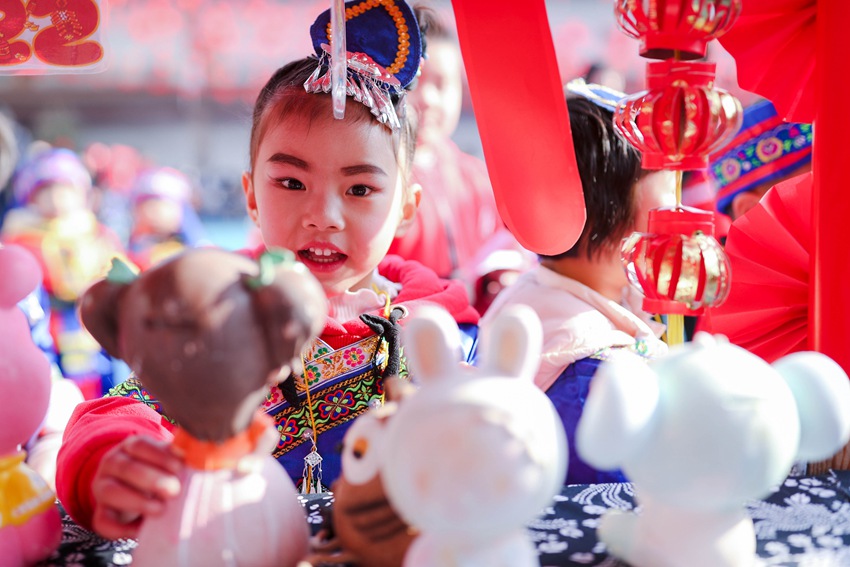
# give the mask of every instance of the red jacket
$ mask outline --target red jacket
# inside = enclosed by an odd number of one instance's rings
[[[446,140],[441,146],[431,149],[435,154],[434,163],[427,166],[417,161],[413,168],[413,180],[422,186],[421,203],[410,227],[405,235],[394,240],[389,250],[389,254],[396,254],[410,260],[415,260],[432,269],[441,277],[457,277],[470,268],[480,250],[503,227],[498,211],[484,161],[461,151],[451,140]]]
[[[171,441],[174,426],[146,404],[127,397],[108,397],[84,402],[76,408],[66,428],[62,446],[58,456],[56,482],[57,496],[73,519],[82,526],[90,529],[95,505],[91,489],[92,482],[101,460],[106,452],[131,435],[146,435],[158,440]],[[465,289],[459,282],[439,279],[433,271],[417,262],[404,260],[395,256],[387,256],[379,266],[379,273],[391,281],[401,283],[402,289],[392,304],[403,304],[413,313],[420,304],[435,304],[443,307],[452,314],[458,323],[477,324],[479,314],[469,305]],[[331,319],[327,323],[321,338],[333,348],[339,348],[364,337],[375,334],[359,318],[342,323]]]

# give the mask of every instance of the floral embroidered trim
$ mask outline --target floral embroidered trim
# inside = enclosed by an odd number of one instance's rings
[[[127,397],[145,403],[169,422],[176,425],[175,421],[164,413],[161,403],[145,388],[134,374],[123,382],[115,386],[109,390],[105,397]]]
[[[378,399],[383,395],[382,380],[364,367],[361,372],[342,381],[325,386],[321,384],[311,390],[312,410],[316,418],[316,436],[336,426],[354,419],[369,409],[371,400]],[[288,406],[272,415],[280,437],[273,454],[277,458],[305,442],[305,431],[310,430],[309,407],[306,402],[298,408]]]

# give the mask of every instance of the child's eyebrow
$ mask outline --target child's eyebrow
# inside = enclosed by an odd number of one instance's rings
[[[278,152],[272,155],[268,160],[268,162],[282,164],[286,164],[308,171],[310,168],[309,164],[304,160],[288,154]]]
[[[359,164],[341,168],[341,172],[346,176],[353,176],[366,173],[367,174],[374,174],[386,176],[388,175],[383,169],[378,166],[370,164]]]

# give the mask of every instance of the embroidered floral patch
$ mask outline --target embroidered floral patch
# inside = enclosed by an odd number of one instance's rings
[[[355,367],[362,363],[366,358],[365,353],[364,355],[363,350],[357,347],[352,347],[345,350],[343,354],[343,359],[349,367]]]

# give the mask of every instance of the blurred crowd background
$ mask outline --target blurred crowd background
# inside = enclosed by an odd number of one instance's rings
[[[195,205],[211,242],[233,249],[246,245],[249,232],[239,180],[246,165],[251,106],[256,93],[275,67],[311,52],[308,28],[316,14],[326,8],[328,0],[108,0],[105,24],[107,71],[93,74],[0,75],[0,111],[14,121],[16,139],[23,156],[31,143],[38,140],[70,149],[85,157],[99,189],[118,196],[126,195],[138,170],[153,166],[170,166],[186,174],[192,181]],[[547,0],[550,22],[563,82],[580,75],[629,93],[642,89],[645,63],[637,54],[637,43],[616,28],[612,0]],[[709,59],[718,63],[718,85],[735,93],[745,105],[754,97],[736,87],[734,61],[713,41]],[[473,110],[466,95],[460,123],[453,137],[464,152],[482,156]],[[448,0],[425,0],[418,3],[430,6],[452,21]],[[121,220],[104,219],[113,228],[122,236]]]

